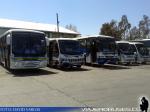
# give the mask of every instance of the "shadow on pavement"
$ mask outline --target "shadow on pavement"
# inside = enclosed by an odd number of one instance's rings
[[[90,71],[91,69],[84,68],[80,67],[82,68],[72,67],[74,68],[52,68],[55,69],[60,70],[66,72],[79,72],[86,71]],[[51,67],[50,66],[50,68],[51,68]]]
[[[144,65],[150,65],[150,62],[146,62],[148,63],[141,64]]]
[[[137,63],[133,63],[131,64],[123,64],[126,66],[139,66],[144,64]]]
[[[49,75],[58,74],[55,72],[53,72],[42,69],[21,69],[19,70],[8,70],[9,74],[15,75],[13,76],[16,77],[22,77],[35,76]]]
[[[112,70],[116,70],[125,69],[132,69],[130,67],[126,66],[118,65],[114,65],[110,64],[102,65],[95,64],[91,66],[101,68]]]

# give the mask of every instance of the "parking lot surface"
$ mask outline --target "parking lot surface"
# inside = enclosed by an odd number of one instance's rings
[[[0,105],[3,106],[75,106],[80,107],[84,106],[101,107],[136,107],[139,105],[140,97],[145,96],[148,98],[150,97],[150,65],[130,66],[108,65],[103,66],[84,66],[80,69],[75,69],[63,70],[46,67],[46,68],[35,70],[26,70],[10,71],[0,66]]]

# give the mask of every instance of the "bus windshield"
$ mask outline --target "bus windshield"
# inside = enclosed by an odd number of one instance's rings
[[[99,43],[98,47],[99,45],[99,50],[105,52],[115,52],[116,48],[115,40],[114,39],[110,39],[106,38],[107,39],[102,38],[101,40],[100,38],[98,43]]]
[[[80,47],[80,45],[78,41],[70,40],[59,40],[60,53],[61,52],[63,54],[75,55],[79,55],[82,54]]]
[[[130,43],[118,43],[118,48],[119,52],[124,54],[129,55],[134,54],[133,50],[132,50],[130,45],[128,44]]]
[[[41,56],[45,56],[46,52],[46,44],[45,35],[41,33],[29,32],[13,32],[12,35],[12,53],[17,57],[32,57]]]
[[[136,44],[136,46],[138,50],[141,55],[149,55],[149,52],[147,48],[142,44]]]

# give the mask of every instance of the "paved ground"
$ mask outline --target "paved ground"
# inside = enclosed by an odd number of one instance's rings
[[[57,69],[47,68],[42,69],[38,70],[22,70],[14,72],[9,71],[4,68],[0,65],[0,105],[3,106],[83,106],[106,107],[135,107],[139,105],[139,97],[144,96],[150,97],[150,65],[132,66],[112,66],[109,65],[101,67],[97,66],[93,67],[87,66],[83,66],[82,69],[76,70],[71,70],[65,71]]]

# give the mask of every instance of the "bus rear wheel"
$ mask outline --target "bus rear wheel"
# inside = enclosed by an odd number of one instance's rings
[[[81,65],[77,65],[77,68],[81,68]]]
[[[8,60],[6,58],[5,60],[4,67],[8,69],[10,68],[10,64]]]

